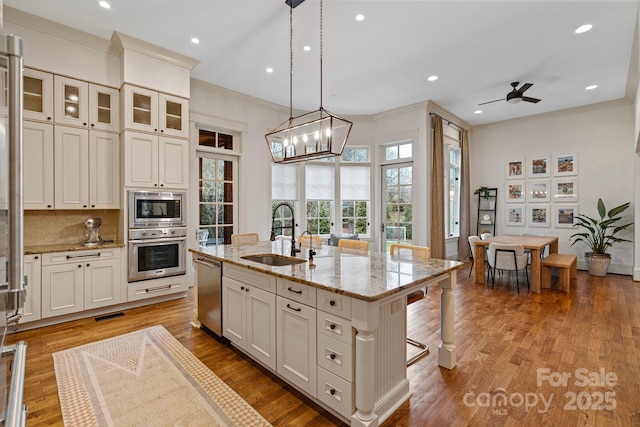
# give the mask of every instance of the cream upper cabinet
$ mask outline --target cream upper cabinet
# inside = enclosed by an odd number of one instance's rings
[[[89,84],[89,121],[91,129],[120,132],[119,111],[119,90],[94,84]]]
[[[92,129],[119,132],[119,90],[57,75],[54,77],[55,93],[55,122],[61,124],[84,127]]]
[[[88,84],[87,82],[56,75],[54,78],[54,85],[55,89],[54,94],[55,105],[54,112],[55,122],[62,124],[88,127]]]
[[[53,124],[25,121],[24,124],[23,142],[24,146],[24,188],[24,208],[28,210],[33,209],[54,209],[54,147]]]
[[[167,188],[188,189],[188,161],[189,149],[187,141],[173,138],[169,138],[135,132],[124,132],[125,166],[125,186],[132,187]]]
[[[23,80],[24,90],[23,103],[24,115],[24,119],[49,122],[53,122],[54,112],[54,90],[53,86],[54,82],[54,78],[53,74],[32,69],[25,68]]]
[[[188,138],[188,101],[189,100],[130,85],[124,85],[123,105],[124,128],[155,133],[159,133],[170,136]]]
[[[56,209],[110,209],[119,207],[119,148],[117,135],[104,132],[92,131],[64,126],[55,126],[55,205]]]

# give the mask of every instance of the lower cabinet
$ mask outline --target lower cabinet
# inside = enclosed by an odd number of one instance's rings
[[[19,323],[25,323],[42,319],[41,318],[41,274],[42,256],[38,254],[36,255],[24,255],[24,274],[27,278],[26,297]]]
[[[297,387],[313,396],[316,396],[316,312],[315,308],[278,296],[277,301],[277,362],[277,372]]]
[[[259,273],[237,268],[223,264],[223,335],[238,347],[244,350],[265,366],[274,371],[276,370],[276,311],[275,278]]]
[[[121,278],[120,273],[120,249],[108,249],[79,251],[45,254],[42,261],[42,318],[58,316],[120,303]]]

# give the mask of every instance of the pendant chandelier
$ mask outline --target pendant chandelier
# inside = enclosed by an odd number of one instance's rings
[[[289,118],[265,135],[266,140],[274,163],[290,163],[337,156],[341,155],[345,145],[352,126],[351,122],[335,115],[323,108],[322,101],[323,30],[323,4],[320,0],[320,109],[294,117],[293,116],[292,100],[293,60],[293,9],[305,0],[287,0],[290,10],[290,101]]]

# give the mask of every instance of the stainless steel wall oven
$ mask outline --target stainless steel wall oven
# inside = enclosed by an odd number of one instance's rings
[[[187,197],[184,192],[168,192],[156,193],[141,191],[129,191],[128,281],[131,282],[185,274],[186,270],[186,216],[184,203]]]

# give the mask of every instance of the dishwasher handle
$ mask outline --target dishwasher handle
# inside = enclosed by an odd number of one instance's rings
[[[197,264],[201,264],[211,268],[221,268],[221,263],[218,261],[206,259],[200,259],[197,258],[192,261]]]

